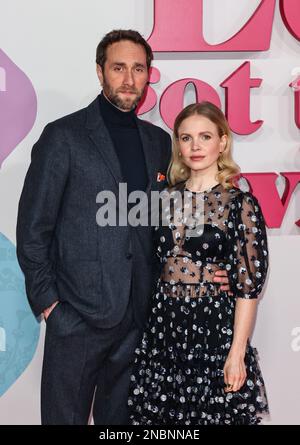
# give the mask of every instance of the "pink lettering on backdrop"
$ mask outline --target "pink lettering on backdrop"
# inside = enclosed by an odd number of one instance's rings
[[[240,30],[232,37],[226,41],[215,45],[211,45],[206,42],[203,35],[203,0],[154,0],[154,22],[153,29],[148,41],[154,51],[172,51],[170,52],[183,51],[187,52],[194,51],[212,52],[225,51],[265,51],[269,49],[271,37],[274,14],[275,0],[262,0],[258,7],[250,18]]]
[[[245,62],[224,81],[220,85],[225,88],[226,105],[225,109],[226,116],[229,122],[231,130],[235,133],[242,135],[252,134],[258,130],[264,122],[261,119],[254,122],[250,122],[250,92],[251,88],[257,88],[261,85],[262,79],[254,78],[250,78],[250,62]]]
[[[300,0],[280,0],[280,11],[282,19],[286,27],[291,34],[298,40],[300,40]]]
[[[177,115],[184,107],[184,94],[186,86],[190,83],[194,85],[196,93],[196,102],[206,101],[210,101],[220,108],[221,104],[218,94],[210,85],[200,80],[191,78],[185,78],[177,81],[168,86],[161,96],[160,103],[160,113],[162,118],[165,123],[169,128],[173,129],[174,122]]]
[[[231,130],[238,134],[245,135],[255,133],[261,126],[264,122],[260,120],[253,122],[250,121],[250,92],[252,88],[260,86],[262,79],[258,79],[250,78],[250,62],[246,62],[236,70],[220,85],[226,89],[225,100],[226,98],[225,107],[227,116]],[[173,129],[175,119],[178,113],[183,109],[185,88],[191,82],[195,89],[197,102],[205,100],[209,101],[220,107],[222,106],[217,91],[211,86],[202,80],[193,78],[187,78],[176,81],[167,87],[161,96],[160,103],[160,111],[161,117],[167,126],[171,129]],[[148,111],[154,107],[156,102],[156,97],[155,93],[152,89],[148,92],[144,103],[138,109],[138,114],[142,114]],[[157,68],[154,76],[150,75],[150,83],[155,83],[159,81],[160,76]],[[149,92],[151,94],[148,99]]]
[[[294,92],[294,119],[297,127],[300,129],[300,74],[293,82],[288,85],[293,88]]]
[[[243,173],[242,175],[249,183],[252,192],[257,198],[262,208],[266,223],[269,228],[279,228],[281,225],[285,214],[287,210],[290,199],[297,185],[300,181],[300,172],[288,172],[280,173],[286,180],[285,190],[281,199],[276,186],[276,179],[278,178],[278,174],[270,172],[271,173]],[[300,228],[300,220],[295,222]]]
[[[299,90],[295,91],[294,94],[294,98],[295,104],[294,108],[295,112],[295,122],[298,128],[300,129],[300,81],[299,83]]]
[[[137,115],[143,114],[150,111],[150,110],[154,108],[157,102],[157,97],[156,93],[150,85],[148,85],[146,89],[142,99],[137,107],[135,111]],[[157,68],[153,67],[150,68],[149,77],[149,84],[154,84],[159,82],[160,80],[160,72]]]
[[[0,167],[7,157],[26,136],[32,128],[36,118],[37,108],[37,101],[36,94],[31,82],[21,69],[0,49],[0,132],[1,136],[0,141]]]

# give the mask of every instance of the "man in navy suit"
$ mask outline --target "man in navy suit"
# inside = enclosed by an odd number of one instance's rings
[[[87,424],[94,397],[93,414],[95,424],[104,425],[124,424],[128,423],[127,396],[134,350],[140,338],[147,315],[153,279],[153,263],[151,226],[99,226],[95,220],[99,206],[95,198],[100,191],[111,191],[119,199],[119,183],[127,183],[128,193],[138,190],[143,191],[150,197],[151,191],[159,191],[166,186],[166,182],[157,180],[159,175],[165,177],[171,154],[171,141],[168,133],[156,126],[137,118],[134,110],[144,93],[149,77],[149,71],[153,55],[150,47],[138,32],[130,30],[117,30],[107,34],[98,45],[96,59],[98,77],[102,86],[102,93],[87,107],[47,125],[32,151],[32,158],[20,200],[17,227],[17,255],[25,277],[28,298],[35,316],[43,314],[47,323],[42,377],[41,408],[43,424]]]

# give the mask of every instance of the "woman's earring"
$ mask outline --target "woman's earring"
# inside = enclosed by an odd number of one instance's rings
[[[179,157],[183,156],[182,155],[180,151],[179,153]]]

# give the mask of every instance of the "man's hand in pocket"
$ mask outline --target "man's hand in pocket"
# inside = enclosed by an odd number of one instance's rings
[[[47,321],[47,319],[52,311],[59,302],[60,301],[57,301],[55,302],[49,307],[44,310],[43,313],[45,321]]]

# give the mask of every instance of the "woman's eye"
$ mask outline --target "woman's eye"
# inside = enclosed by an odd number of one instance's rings
[[[206,141],[211,139],[211,136],[209,135],[202,135],[203,140],[205,140]]]
[[[189,136],[183,136],[182,139],[183,142],[185,142],[189,141]]]

